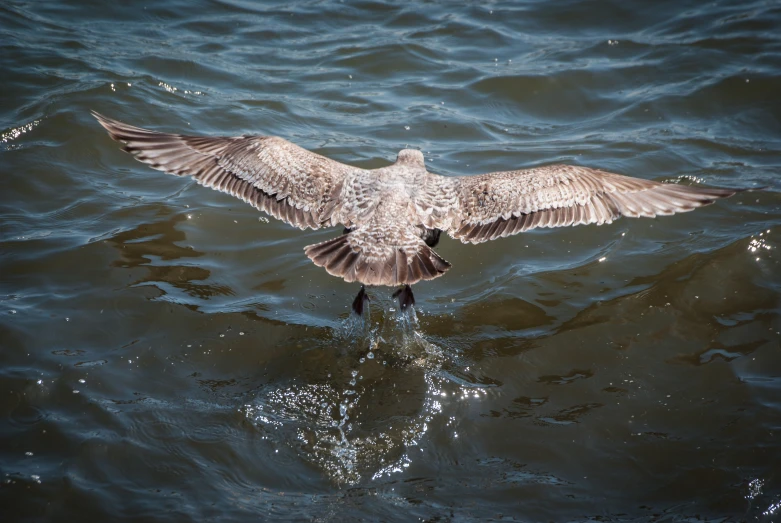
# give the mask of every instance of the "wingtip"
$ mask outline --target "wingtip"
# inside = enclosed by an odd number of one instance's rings
[[[125,123],[105,116],[91,109],[90,113],[107,132],[112,139],[116,141],[126,142],[131,139],[137,139],[141,137],[158,136],[166,133],[161,133],[130,125]]]
[[[108,121],[110,121],[110,119],[101,114],[94,110],[90,110],[90,114],[97,120],[101,123]]]
[[[117,122],[101,114],[94,110],[90,110],[90,114],[95,118],[102,127],[108,131],[112,138],[114,138],[112,131],[112,127],[114,127]]]

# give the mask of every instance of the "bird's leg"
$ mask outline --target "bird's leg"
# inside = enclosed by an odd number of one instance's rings
[[[423,238],[427,246],[434,248],[438,244],[442,230],[438,229],[427,229]]]
[[[410,285],[406,285],[402,288],[397,290],[393,295],[394,298],[398,298],[400,310],[403,311],[409,307],[414,305],[415,301],[413,293],[411,289]]]
[[[365,291],[365,287],[362,285],[360,290],[358,294],[354,300],[352,304],[352,309],[358,316],[362,316],[364,308],[364,303],[371,301]]]

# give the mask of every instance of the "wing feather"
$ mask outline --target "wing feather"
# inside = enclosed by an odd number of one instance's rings
[[[199,184],[230,194],[277,218],[302,229],[308,228],[317,229],[326,224],[345,175],[357,169],[310,152],[281,138],[272,136],[210,137],[189,136],[152,131],[128,125],[93,112],[96,119],[108,132],[111,138],[124,144],[123,148],[142,162],[156,169],[180,176],[193,176]]]
[[[609,223],[621,216],[636,217],[652,217],[690,211],[736,193],[735,189],[706,188],[656,182],[578,166],[553,165],[531,169],[491,173],[477,176],[446,178],[429,173],[431,181],[427,184],[440,190],[438,195],[429,195],[416,205],[437,217],[428,221],[466,243],[478,243],[536,228]],[[448,214],[440,211],[449,205],[455,210]]]

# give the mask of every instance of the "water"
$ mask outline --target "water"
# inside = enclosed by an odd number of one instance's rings
[[[3,521],[412,520],[629,521],[735,520],[777,521],[781,512],[781,274],[778,251],[781,232],[781,9],[776,2],[537,2],[484,4],[364,2],[255,3],[242,1],[109,3],[6,1],[0,8],[2,91],[0,99],[0,509]],[[310,263],[301,249],[338,231],[296,231],[221,193],[151,170],[123,154],[89,115],[90,108],[133,124],[169,131],[214,134],[272,133],[340,161],[370,168],[386,165],[405,145],[422,149],[430,170],[446,175],[472,174],[558,162],[586,165],[651,179],[764,190],[743,193],[695,212],[654,220],[621,220],[609,226],[536,231],[475,247],[443,237],[437,251],[455,265],[445,277],[416,286],[416,314],[401,317],[387,289],[373,289],[370,321],[350,319],[349,305],[358,290]]]

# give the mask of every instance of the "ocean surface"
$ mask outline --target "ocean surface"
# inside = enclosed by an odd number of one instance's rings
[[[781,521],[781,24],[778,1],[533,1],[488,3],[361,1],[250,2],[246,0],[106,2],[9,0],[0,5],[0,516],[1,522],[408,521],[468,522],[477,521]],[[423,150],[429,170],[449,177],[567,162],[670,183],[753,189],[694,212],[656,219],[621,219],[611,225],[538,230],[476,246],[444,237],[436,250],[454,266],[444,277],[415,286],[415,312],[400,314],[390,288],[372,288],[369,319],[352,317],[349,306],[359,287],[330,276],[306,258],[303,247],[335,236],[341,229],[298,231],[226,195],[142,165],[120,150],[90,115],[89,110],[154,130],[208,135],[275,134],[338,161],[366,168],[387,166],[404,146]]]

